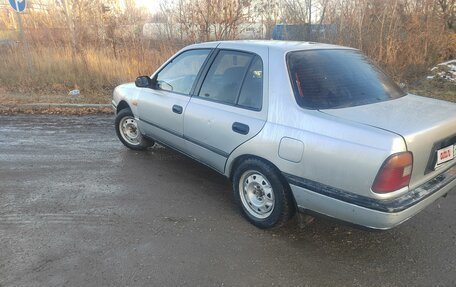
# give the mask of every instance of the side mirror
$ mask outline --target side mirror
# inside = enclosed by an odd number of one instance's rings
[[[149,88],[153,87],[153,80],[148,76],[140,76],[136,78],[135,83],[136,87],[143,88]]]

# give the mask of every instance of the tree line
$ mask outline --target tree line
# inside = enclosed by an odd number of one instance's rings
[[[32,49],[47,46],[70,47],[74,61],[79,57],[86,62],[85,54],[88,49],[108,49],[114,58],[126,53],[130,56],[145,60],[143,56],[145,50],[167,45],[175,50],[188,43],[213,40],[236,39],[239,35],[239,26],[251,23],[261,24],[264,29],[263,37],[270,40],[275,24],[300,25],[309,29],[310,25],[332,25],[334,31],[330,33],[310,33],[307,40],[344,45],[360,49],[384,68],[398,80],[411,79],[420,76],[431,66],[440,61],[456,58],[456,9],[455,0],[251,0],[185,0],[161,1],[159,10],[152,13],[143,7],[137,7],[135,0],[61,0],[49,1],[31,0],[32,3],[39,4],[40,9],[29,9],[23,16],[26,37]],[[149,22],[160,23],[178,33],[177,37],[151,40],[143,38],[142,29],[144,24]],[[4,38],[15,34],[17,23],[16,15],[5,4],[0,11],[0,36]]]

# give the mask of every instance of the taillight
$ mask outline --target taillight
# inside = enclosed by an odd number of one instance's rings
[[[411,152],[402,152],[400,153],[394,154],[387,158],[380,169],[373,183],[372,190],[377,193],[387,193],[392,192],[409,185],[410,180],[412,172],[413,160],[413,156]]]

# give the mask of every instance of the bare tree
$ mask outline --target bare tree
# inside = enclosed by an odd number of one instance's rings
[[[437,0],[437,2],[439,6],[441,16],[445,23],[449,29],[456,29],[455,25],[456,19],[456,1],[454,0]]]
[[[198,0],[194,1],[186,0],[179,0],[177,3],[177,9],[174,10],[174,21],[179,25],[182,34],[186,34],[186,37],[194,40],[227,39],[232,39],[236,37],[237,31],[237,27],[247,19],[247,11],[251,1],[243,0]]]
[[[258,0],[253,2],[253,6],[252,13],[254,15],[248,15],[254,18],[250,21],[255,21],[259,20],[262,26],[263,26],[267,29],[263,33],[269,37],[271,36],[274,25],[280,22],[280,17],[281,17],[279,9],[279,0]]]

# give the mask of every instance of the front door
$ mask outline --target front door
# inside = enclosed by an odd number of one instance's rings
[[[190,93],[193,87],[198,74],[211,50],[212,49],[195,49],[186,51],[178,55],[166,64],[154,77],[157,83],[156,87],[141,89],[138,98],[138,113],[139,123],[141,131],[151,138],[158,141],[172,146],[180,150],[184,150],[183,129],[183,118],[185,110],[190,99]]]

